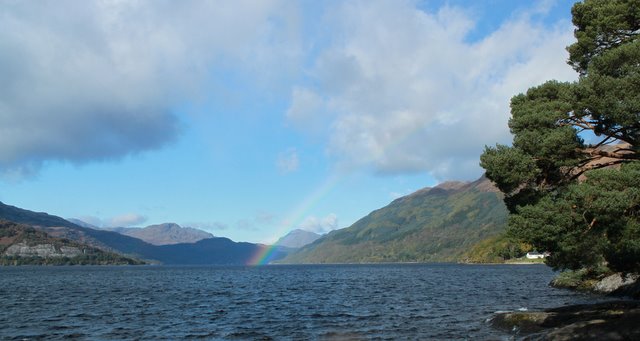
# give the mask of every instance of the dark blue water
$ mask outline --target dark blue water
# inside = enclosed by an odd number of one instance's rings
[[[497,311],[536,309],[590,301],[593,297],[565,290],[554,289],[547,286],[554,274],[549,268],[539,265],[500,265],[406,264],[400,265],[354,265],[229,267],[0,267],[0,339],[44,339],[69,338],[97,340],[160,339],[283,340],[436,339],[505,339],[508,335],[492,329],[486,321]]]

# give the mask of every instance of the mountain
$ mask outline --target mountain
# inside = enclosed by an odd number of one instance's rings
[[[300,248],[309,244],[313,242],[322,236],[313,232],[307,231],[300,229],[295,229],[290,232],[286,235],[280,238],[275,244],[276,245],[291,248]]]
[[[235,242],[227,238],[216,237],[216,238],[203,239],[195,243],[185,244],[187,243],[158,246],[158,247],[163,256],[161,261],[165,264],[179,264],[202,265],[212,264],[221,265],[248,265],[256,255],[263,252],[269,246],[244,242]],[[275,247],[272,252],[271,259],[276,260],[280,259],[287,255],[289,251],[285,248],[281,247]]]
[[[291,254],[280,262],[286,263],[416,262],[453,261],[460,260],[468,249],[480,241],[498,235],[504,231],[506,226],[507,211],[499,191],[488,179],[483,177],[473,182],[446,182],[435,187],[423,189],[404,197],[395,200],[385,207],[374,211],[347,228],[336,230]]]
[[[27,225],[20,224],[0,219],[0,265],[21,265],[25,264],[34,265],[47,265],[76,264],[89,265],[142,264],[138,261],[112,252],[107,252],[88,245],[60,238],[51,237],[44,232]]]
[[[181,227],[180,225],[173,223],[165,223],[163,224],[153,225],[142,228],[128,228],[124,227],[106,228],[101,229],[115,232],[132,237],[137,238],[154,245],[166,245],[184,243],[194,243],[201,240],[214,237],[212,234],[198,229],[187,227]]]
[[[0,219],[6,220],[27,225],[32,226],[47,233],[49,236],[68,239],[107,251],[112,251],[124,254],[132,257],[150,260],[158,260],[151,256],[155,254],[154,246],[136,238],[125,236],[115,232],[98,230],[82,227],[68,221],[60,217],[41,212],[35,212],[9,205],[0,202]]]
[[[229,265],[243,265],[264,249],[265,245],[246,243],[238,243],[225,238],[212,238],[200,240],[199,242],[157,246],[132,237],[113,232],[83,227],[56,216],[45,213],[35,212],[4,204],[0,202],[0,219],[32,226],[37,230],[44,232],[51,237],[67,239],[109,252],[117,252],[129,256],[145,260],[159,262],[165,264],[206,264]],[[285,248],[275,248],[271,259],[275,260],[283,257],[287,254]]]

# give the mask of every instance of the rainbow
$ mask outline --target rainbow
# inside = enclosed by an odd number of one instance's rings
[[[276,237],[282,236],[290,231],[306,217],[310,209],[323,197],[334,188],[342,177],[340,171],[336,170],[313,191],[293,210],[288,214],[286,219],[282,222],[281,227],[277,232]],[[255,266],[269,264],[273,259],[274,253],[277,248],[275,245],[262,245],[259,249],[250,259],[246,265]],[[408,129],[405,133],[386,143],[370,161],[377,159],[394,148],[399,146],[420,130],[421,125],[417,125],[412,129]]]
[[[289,232],[295,226],[301,223],[302,219],[306,217],[310,209],[316,205],[318,201],[328,194],[337,184],[341,178],[336,171],[326,179],[290,212],[282,222],[280,227],[275,235],[277,237]],[[247,265],[256,266],[269,264],[273,259],[274,253],[277,249],[276,245],[261,245],[257,252],[253,255],[247,263]]]

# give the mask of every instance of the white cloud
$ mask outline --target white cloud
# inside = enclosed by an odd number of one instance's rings
[[[328,154],[343,167],[368,167],[379,173],[399,173],[425,171],[440,179],[469,179],[479,176],[478,157],[483,147],[497,142],[508,143],[510,139],[507,123],[509,115],[509,100],[514,95],[549,79],[571,80],[577,77],[566,63],[565,47],[572,42],[572,26],[568,21],[549,27],[542,26],[525,13],[504,23],[494,32],[475,42],[465,41],[466,36],[474,26],[473,19],[462,10],[446,7],[435,13],[428,13],[414,7],[414,2],[398,1],[362,1],[343,3],[331,12],[333,34],[327,47],[319,52],[308,72],[312,81],[294,87],[287,118],[298,129],[308,132],[310,126],[324,131]],[[531,13],[542,14],[545,8],[533,8]]]
[[[325,133],[327,118],[325,115],[330,112],[325,107],[323,100],[317,93],[305,88],[298,87],[294,87],[292,91],[292,98],[291,105],[286,113],[287,120],[296,128],[314,135]]]
[[[147,221],[147,217],[139,214],[133,213],[129,213],[105,219],[100,218],[95,216],[83,215],[76,219],[96,227],[121,227],[138,226],[142,224]]]
[[[237,229],[247,231],[259,231],[259,229],[256,225],[255,221],[254,220],[246,219],[241,219],[237,221],[235,225]]]
[[[253,217],[240,219],[235,223],[235,227],[240,230],[251,231],[259,231],[273,224],[275,219],[274,215],[266,211],[260,211],[255,213]]]
[[[320,218],[313,216],[308,216],[301,224],[300,222],[299,228],[304,230],[321,234],[334,230],[338,228],[338,218],[336,214],[332,213],[324,217]]]
[[[118,159],[128,154],[160,148],[176,139],[182,131],[180,120],[172,110],[184,101],[203,97],[203,85],[217,82],[208,78],[218,69],[241,65],[242,72],[254,73],[253,81],[267,81],[295,66],[294,59],[298,57],[296,38],[295,4],[282,4],[278,1],[227,1],[219,2],[197,1],[61,1],[51,2],[2,2],[0,10],[0,75],[0,171],[11,176],[34,173],[47,161],[54,160],[80,163],[105,159]]]
[[[182,224],[182,226],[195,228],[207,231],[223,231],[228,229],[230,225],[220,222],[188,222],[190,223],[186,223]]]
[[[297,150],[295,148],[291,148],[286,151],[279,154],[277,160],[276,165],[279,171],[284,174],[294,172],[298,170],[299,166],[299,159]]]
[[[217,2],[195,1],[59,1],[53,2],[6,2],[1,5],[0,38],[0,171],[6,180],[36,173],[43,164],[52,160],[76,163],[116,159],[131,154],[160,148],[178,139],[184,127],[174,108],[188,101],[209,98],[208,88],[228,91],[224,79],[217,80],[215,75],[241,74],[240,80],[264,85],[267,90],[290,87],[291,101],[285,116],[289,125],[325,143],[328,155],[342,167],[366,167],[380,173],[428,172],[439,178],[475,178],[480,171],[477,159],[484,145],[510,141],[507,125],[509,97],[547,79],[573,80],[576,76],[566,63],[565,46],[572,42],[572,25],[567,21],[548,28],[530,17],[543,17],[551,2],[533,5],[530,16],[525,13],[508,21],[483,39],[470,42],[465,39],[475,26],[474,18],[463,10],[446,6],[432,14],[419,9],[414,1],[368,1],[328,2],[316,7],[313,13],[301,11],[298,3],[289,1],[237,1]],[[290,152],[277,161],[281,171],[293,171],[299,167],[297,152]],[[210,97],[225,98],[227,93]]]
[[[79,220],[90,225],[98,227],[102,227],[102,221],[100,218],[93,216],[79,216],[81,217],[77,218]]]
[[[102,225],[110,227],[125,227],[139,225],[144,223],[148,219],[145,216],[133,213],[129,213],[110,218],[107,222]]]
[[[258,212],[257,212],[254,218],[254,219],[257,224],[264,225],[272,225],[274,222],[276,218],[272,213],[265,211],[260,211]]]

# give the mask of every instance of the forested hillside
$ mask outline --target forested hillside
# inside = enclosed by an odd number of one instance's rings
[[[335,263],[459,261],[470,248],[481,240],[501,234],[505,228],[507,211],[502,201],[502,197],[489,180],[483,177],[472,183],[448,182],[432,188],[426,188],[407,196],[397,199],[384,208],[374,211],[347,228],[334,231],[283,260],[287,263]]]

